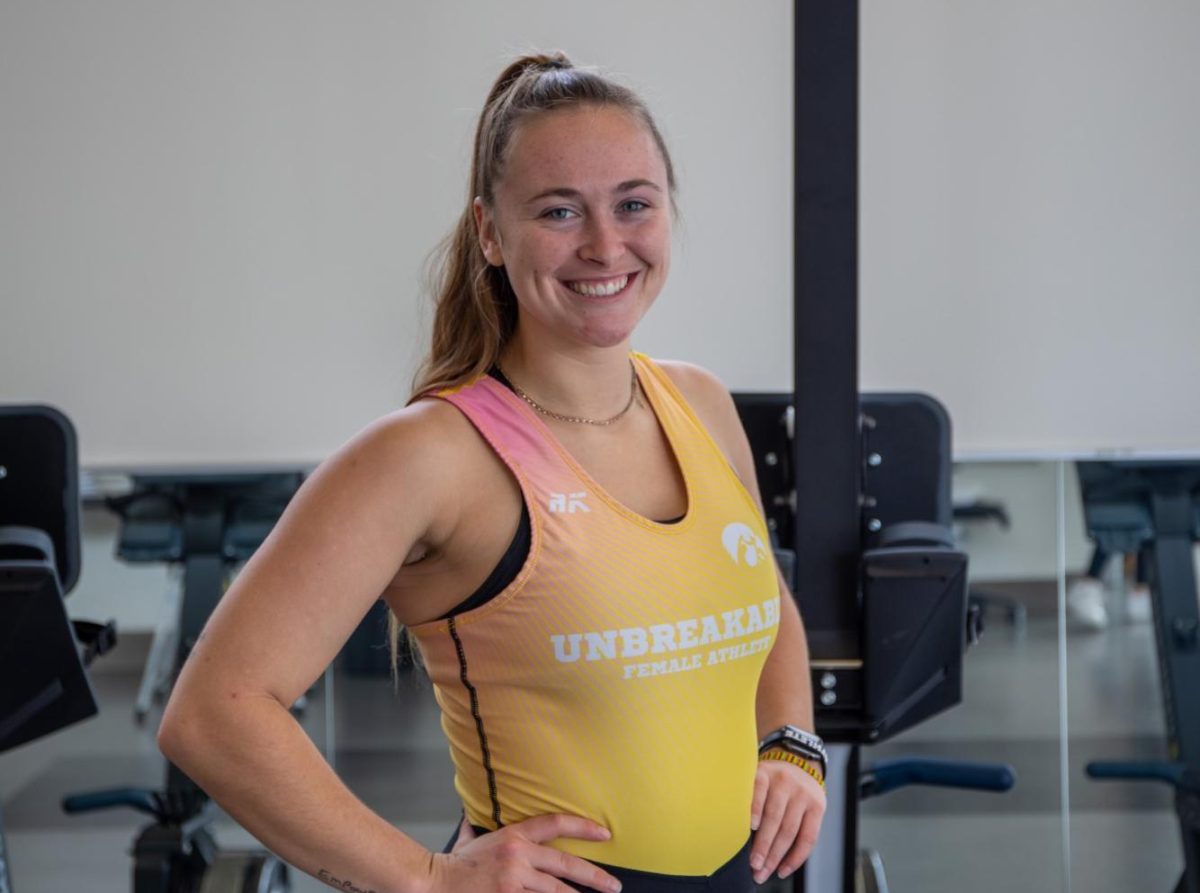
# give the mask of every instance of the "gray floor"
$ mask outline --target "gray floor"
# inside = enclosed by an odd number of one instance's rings
[[[866,753],[863,764],[904,754],[1011,762],[1018,774],[1017,788],[1005,795],[911,788],[863,803],[860,842],[882,853],[893,893],[942,893],[1069,889],[1079,891],[1170,891],[1182,870],[1178,834],[1168,795],[1154,787],[1088,783],[1081,768],[1089,758],[1163,754],[1162,716],[1149,626],[1119,625],[1092,635],[1071,630],[1067,638],[1067,702],[1059,703],[1059,626],[1052,610],[1034,610],[1023,632],[994,619],[984,641],[968,654],[965,703]],[[100,665],[94,681],[103,712],[96,718],[0,757],[0,790],[16,893],[124,893],[129,890],[129,848],[140,817],[118,812],[81,817],[64,816],[57,807],[64,793],[121,784],[157,785],[164,767],[153,743],[152,725],[140,729],[131,721],[141,643],[135,640]],[[376,810],[428,846],[440,846],[452,829],[458,809],[432,695],[417,675],[393,692],[389,680],[338,675],[333,680],[335,763],[346,782]],[[316,688],[302,722],[319,746],[329,744],[325,688]],[[225,846],[250,846],[246,834],[222,821],[218,835]],[[1059,709],[1065,709],[1069,731],[1064,785]],[[328,888],[300,875],[294,888],[302,893]]]

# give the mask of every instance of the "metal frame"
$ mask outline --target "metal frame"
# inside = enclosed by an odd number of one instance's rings
[[[861,657],[856,599],[849,597],[858,590],[860,459],[858,395],[858,242],[858,0],[797,0],[794,10],[795,197],[794,256],[794,361],[796,516],[794,547],[800,576],[797,589],[814,660],[855,660]],[[821,437],[802,436],[819,424]]]

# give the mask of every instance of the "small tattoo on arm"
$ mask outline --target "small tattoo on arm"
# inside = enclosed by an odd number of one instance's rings
[[[354,885],[352,881],[338,878],[334,876],[325,869],[320,869],[316,875],[318,879],[338,890],[348,891],[348,893],[377,893],[376,890],[363,888]]]

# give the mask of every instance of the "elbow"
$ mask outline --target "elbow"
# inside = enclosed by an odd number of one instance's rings
[[[172,763],[178,764],[180,753],[187,736],[186,732],[187,724],[179,716],[179,711],[175,706],[173,698],[165,711],[157,732],[156,741],[159,751]]]
[[[236,693],[222,698],[213,687],[200,688],[177,684],[168,701],[155,740],[160,751],[169,761],[189,775],[220,762],[222,753],[228,754],[231,748],[251,737],[280,705],[273,696],[243,697]]]
[[[156,743],[161,753],[172,763],[187,772],[188,753],[193,753],[204,747],[201,740],[205,727],[205,723],[196,704],[176,691],[171,696],[166,706],[156,737]]]

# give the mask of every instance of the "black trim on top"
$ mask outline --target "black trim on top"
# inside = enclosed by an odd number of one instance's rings
[[[489,794],[492,805],[492,817],[497,829],[504,826],[501,821],[497,787],[487,738],[480,710],[477,690],[469,680],[464,647],[457,631],[455,618],[451,617],[448,621],[449,632],[454,642],[460,666],[460,678],[468,692],[470,697],[472,715],[475,721],[480,742],[482,758],[488,782]]]
[[[474,593],[453,608],[439,619],[444,620],[459,615],[488,603],[502,592],[515,580],[526,561],[532,545],[532,523],[528,505],[522,495],[522,512],[516,533],[505,553],[484,582]]]

